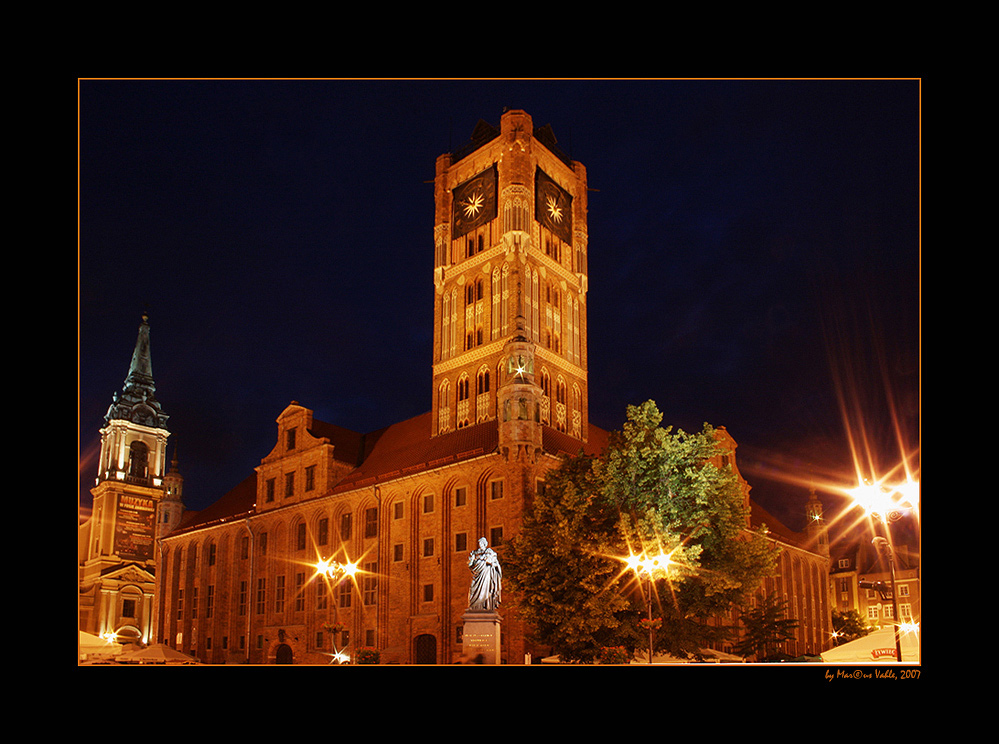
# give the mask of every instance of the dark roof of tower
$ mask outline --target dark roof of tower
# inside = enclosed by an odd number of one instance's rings
[[[540,142],[553,154],[566,164],[571,166],[571,162],[569,156],[564,153],[558,146],[554,131],[549,123],[540,127],[536,127],[533,133],[535,138]]]
[[[148,315],[143,314],[129,368],[122,391],[114,395],[114,399],[105,416],[105,421],[117,420],[127,420],[137,424],[165,429],[168,416],[164,413],[160,404],[155,395],[155,384],[152,375]]]
[[[502,133],[500,128],[480,119],[477,123],[468,142],[451,152],[452,163],[455,163],[466,157],[497,137]],[[558,146],[554,131],[550,124],[534,128],[533,136],[553,154],[566,164],[571,166],[571,159]]]
[[[457,162],[470,154],[500,135],[500,129],[490,124],[484,120],[480,119],[476,125],[469,141],[452,152],[452,162]]]

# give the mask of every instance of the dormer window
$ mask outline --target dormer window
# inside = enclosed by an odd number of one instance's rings
[[[287,450],[291,450],[295,449],[296,443],[296,428],[291,428],[286,431]]]

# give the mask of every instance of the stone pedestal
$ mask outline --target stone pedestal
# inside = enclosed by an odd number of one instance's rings
[[[494,611],[483,611],[467,610],[462,617],[464,622],[463,633],[462,655],[466,663],[501,664],[501,619],[498,613]]]

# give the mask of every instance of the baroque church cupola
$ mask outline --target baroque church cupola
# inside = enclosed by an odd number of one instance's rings
[[[110,479],[160,487],[166,470],[166,445],[169,434],[166,415],[155,395],[155,385],[152,373],[148,316],[143,315],[127,375],[121,392],[116,394],[105,416],[105,426],[102,430],[101,457],[97,482]]]
[[[105,425],[101,430],[101,449],[95,486],[91,490],[93,501],[91,517],[80,527],[79,543],[80,599],[80,628],[95,635],[145,643],[152,638],[154,612],[153,601],[158,538],[176,526],[182,512],[180,472],[167,473],[167,417],[155,395],[151,361],[148,317],[144,314],[122,391],[115,395],[105,417]],[[161,511],[162,504],[170,504],[170,511]]]

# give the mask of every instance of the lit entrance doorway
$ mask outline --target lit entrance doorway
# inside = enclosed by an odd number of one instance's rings
[[[421,634],[415,638],[414,642],[415,650],[415,663],[420,664],[437,664],[437,646],[435,636],[428,634]]]

